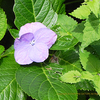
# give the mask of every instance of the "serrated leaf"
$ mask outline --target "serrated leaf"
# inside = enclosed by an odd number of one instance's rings
[[[15,0],[14,11],[16,17],[15,22],[15,26],[16,24],[17,28],[19,28],[23,25],[27,23],[34,22],[40,22],[44,24],[45,25],[50,28],[51,27],[56,23],[57,19],[57,15],[53,10],[50,4],[50,1],[48,0]]]
[[[79,89],[82,90],[94,90],[94,86],[92,81],[87,80],[83,80],[75,84],[76,87],[79,91]]]
[[[88,52],[85,50],[80,50],[80,59],[81,63],[83,66],[83,67],[85,70],[90,72],[91,73],[95,73],[95,74],[100,72],[100,60],[95,56],[89,52]]]
[[[59,27],[58,31],[59,30],[58,38],[56,42],[51,48],[51,50],[67,50],[75,46],[78,42],[78,40],[71,35],[71,33],[75,27],[77,23],[77,22],[72,19],[73,18],[66,16],[68,15],[59,15],[58,17],[57,24]]]
[[[0,8],[0,40],[3,38],[6,32],[7,26],[7,21],[6,16],[4,11]]]
[[[71,100],[77,100],[77,96],[75,95],[71,95],[71,93],[74,94],[72,93],[77,93],[77,92],[74,86],[73,85],[61,83],[59,80],[49,77],[48,76],[49,73],[47,74],[48,71],[44,69],[46,68],[42,67],[33,65],[35,66],[30,65],[32,66],[28,67],[30,66],[26,67],[20,67],[16,74],[16,77],[17,81],[21,87],[27,94],[33,98],[40,100],[63,100],[61,99],[65,100],[64,99],[68,100],[66,99]],[[69,92],[69,95],[64,95],[67,94],[68,94]]]
[[[84,24],[86,23],[84,21],[80,23],[79,23],[73,31],[71,32],[73,36],[81,42],[82,42],[83,38],[83,31],[85,27]]]
[[[89,45],[91,43],[100,39],[100,26],[99,22],[100,20],[100,16],[98,16],[98,18],[93,14],[91,14],[87,20],[85,24],[84,32],[83,36],[83,40],[82,45],[81,45],[83,49]]]
[[[94,87],[96,90],[99,96],[100,96],[100,76],[98,75],[94,75],[93,84],[94,82]]]
[[[10,55],[6,57],[1,59],[0,62],[0,100],[25,100],[26,99],[24,93],[23,92],[20,88],[16,81],[15,77],[15,73],[18,68],[19,68],[19,65],[15,62],[14,57],[14,55]]]
[[[92,12],[93,10],[93,12],[96,16],[97,17],[98,17],[99,9],[99,0],[89,0],[91,1],[87,2],[87,6],[89,7]]]
[[[83,5],[81,6],[75,10],[71,13],[69,14],[75,17],[80,19],[84,19],[88,18],[89,15],[91,11],[90,10],[87,5]]]
[[[87,71],[83,71],[81,74],[81,79],[93,80],[91,79],[93,79],[93,75],[89,72]]]
[[[60,78],[63,82],[72,83],[76,83],[80,81],[81,79],[80,80],[81,74],[81,73],[77,71],[73,71],[75,70],[71,71],[70,71],[61,76]]]
[[[15,39],[19,37],[19,30],[13,29],[8,30],[10,31],[10,33],[14,39]]]

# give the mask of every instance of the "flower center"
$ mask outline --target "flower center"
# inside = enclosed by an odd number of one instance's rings
[[[34,39],[29,43],[33,46],[35,44],[35,40]]]

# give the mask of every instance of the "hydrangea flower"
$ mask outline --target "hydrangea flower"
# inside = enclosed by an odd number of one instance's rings
[[[22,65],[31,64],[33,62],[42,62],[46,60],[48,58],[49,52],[50,47],[54,44],[57,38],[57,37],[56,33],[46,27],[46,26],[39,22],[31,22],[33,23],[28,23],[21,27],[19,33],[19,38],[16,38],[14,44],[15,53],[14,54],[16,62]]]

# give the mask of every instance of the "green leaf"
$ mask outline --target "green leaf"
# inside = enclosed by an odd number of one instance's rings
[[[40,100],[63,100],[61,99],[70,100],[77,100],[77,95],[76,97],[77,92],[74,86],[75,85],[61,83],[59,80],[49,77],[48,76],[49,72],[48,74],[48,70],[47,70],[43,67],[37,66],[33,65],[35,66],[30,65],[32,66],[28,67],[30,66],[26,67],[20,67],[16,74],[16,77],[17,81],[21,87],[27,94],[33,98]],[[76,95],[73,95],[74,94]]]
[[[13,29],[8,30],[10,31],[10,33],[14,39],[15,39],[19,37],[19,30]]]
[[[66,15],[59,15],[58,18],[57,23],[60,27],[59,32],[60,30],[60,35],[62,36],[66,35],[71,34],[71,33],[74,29],[76,27],[77,23],[73,18],[69,17]]]
[[[82,42],[83,38],[83,31],[85,27],[84,24],[86,23],[83,21],[77,25],[75,29],[71,32],[73,36],[77,39],[78,39],[78,41]]]
[[[75,85],[78,91],[79,90],[89,90],[87,91],[91,90],[94,90],[94,86],[92,81],[86,80],[81,80],[81,81],[75,84]]]
[[[16,71],[19,67],[19,65],[15,62],[14,57],[14,55],[10,55],[6,57],[1,59],[0,62],[0,100],[26,100],[25,94],[23,92],[17,83],[15,77],[15,73]]]
[[[100,72],[100,60],[95,56],[89,52],[88,52],[85,50],[80,50],[80,59],[81,63],[83,66],[83,67],[85,70],[90,72],[91,73],[95,73],[96,74]]]
[[[93,84],[94,82],[94,87],[96,90],[99,96],[100,96],[100,76],[98,75],[94,75]]]
[[[18,28],[19,28],[23,25],[27,23],[34,22],[40,22],[47,26],[49,28],[51,27],[56,23],[57,19],[57,13],[55,13],[50,4],[50,1],[48,0],[15,0],[14,11],[16,19],[15,20],[15,24],[17,27]]]
[[[5,51],[1,56],[2,57],[9,56],[7,55],[14,54],[14,45],[13,45],[6,50]]]
[[[4,11],[0,8],[0,40],[3,38],[6,32],[7,26],[7,21],[6,16]]]
[[[93,75],[89,72],[87,71],[83,71],[81,74],[81,79],[93,80],[91,79],[93,79]]]
[[[98,17],[99,9],[99,0],[89,0],[91,1],[87,2],[87,6],[89,7],[92,12],[93,10],[93,12],[96,16],[97,17]]]
[[[56,42],[51,48],[51,50],[67,50],[75,46],[78,42],[78,40],[71,35],[71,33],[75,27],[77,23],[77,22],[72,19],[73,18],[66,16],[68,15],[59,15],[58,17],[57,24],[59,27],[58,32],[59,30],[58,38]],[[56,30],[55,28],[54,32]]]
[[[59,14],[60,12],[60,14],[65,13],[65,5],[63,4],[65,0],[50,0],[50,4],[52,4],[52,6],[55,12]]]
[[[1,55],[5,49],[4,46],[0,45],[0,57]]]
[[[81,66],[79,59],[79,56],[77,51],[75,50],[69,50],[67,51],[57,51],[55,54],[58,59],[58,63],[61,67],[62,68],[63,68],[62,72],[63,74],[69,72],[67,71],[76,70],[80,72],[82,71]]]
[[[89,15],[91,11],[90,10],[87,5],[83,5],[81,6],[75,10],[71,13],[69,14],[75,17],[80,19],[84,19],[88,18]]]
[[[72,48],[77,44],[78,40],[71,36],[72,35],[69,35],[65,36],[58,38],[56,42],[50,49],[51,50],[68,50]]]
[[[100,40],[93,42],[91,45],[98,55],[100,56]]]
[[[63,82],[72,83],[76,83],[80,81],[81,79],[80,80],[81,74],[81,73],[77,71],[73,70],[74,71],[70,71],[61,76],[60,78]]]
[[[44,65],[47,70],[48,70],[49,74],[50,77],[58,79],[61,75],[62,74],[62,70],[63,70],[62,66],[57,63],[52,63],[48,64],[44,62]]]
[[[98,16],[98,18],[93,14],[92,13],[86,21],[84,30],[83,39],[82,45],[81,45],[83,49],[89,45],[91,43],[100,39],[100,23],[99,25],[100,20],[100,16]]]

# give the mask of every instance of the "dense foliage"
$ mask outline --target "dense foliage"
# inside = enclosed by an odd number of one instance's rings
[[[40,100],[88,100],[99,100],[100,98],[100,50],[100,0],[86,0],[82,1],[78,0],[73,0],[68,2],[67,0],[11,0],[0,0],[0,100],[33,100],[31,99]],[[33,22],[40,22],[44,24],[48,28],[54,31],[57,35],[57,40],[55,44],[50,48],[49,52],[49,56],[47,60],[41,63],[37,63],[33,62],[32,64],[28,65],[20,65],[15,61],[14,54],[14,39],[18,38],[19,31],[21,26],[25,25],[26,23],[30,23]],[[72,10],[74,4],[74,7],[77,3],[77,7]],[[69,7],[69,12],[67,11]],[[80,6],[79,4],[80,1]],[[9,35],[10,32],[10,37]]]

